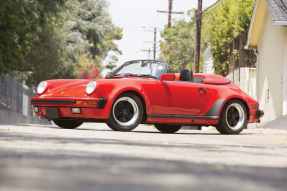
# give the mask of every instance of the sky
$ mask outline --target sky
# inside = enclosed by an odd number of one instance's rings
[[[153,49],[154,31],[153,33],[154,28],[157,28],[157,41],[161,40],[160,35],[160,31],[163,30],[168,21],[168,14],[162,13],[158,13],[157,10],[161,10],[168,11],[168,0],[106,0],[109,4],[109,12],[115,25],[123,29],[123,37],[120,41],[115,41],[119,48],[122,52],[122,55],[118,55],[119,60],[117,63],[118,66],[129,60],[142,59],[153,59],[153,52],[149,56],[148,51],[141,51],[144,50]],[[187,11],[194,8],[197,8],[198,0],[173,0],[173,4],[172,11],[183,11],[185,15],[172,14],[172,19],[189,19],[187,16]],[[203,9],[215,3],[218,0],[203,0]],[[159,54],[159,45],[157,48],[157,59]],[[104,71],[105,74],[108,71]]]

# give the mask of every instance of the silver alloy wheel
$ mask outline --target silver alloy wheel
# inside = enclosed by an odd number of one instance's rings
[[[245,119],[245,115],[244,110],[240,104],[236,103],[233,103],[227,108],[226,113],[226,122],[229,127],[234,130],[239,130],[244,124]]]
[[[122,97],[116,101],[113,107],[113,115],[116,122],[120,125],[124,127],[127,127],[132,125],[135,124],[139,116],[139,109],[137,104],[132,98],[128,97]]]

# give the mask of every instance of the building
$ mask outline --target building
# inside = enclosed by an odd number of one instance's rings
[[[245,47],[247,40],[247,32],[241,32],[228,43],[225,47],[226,52],[224,53],[222,63],[228,63],[227,74],[225,77],[231,80],[235,84],[242,90],[250,96],[256,99],[256,67],[257,57],[253,49],[246,49]]]
[[[256,72],[256,98],[260,104],[260,108],[264,110],[265,114],[260,124],[264,124],[270,121],[287,114],[287,0],[256,0],[249,30],[246,48],[255,50],[257,55]]]

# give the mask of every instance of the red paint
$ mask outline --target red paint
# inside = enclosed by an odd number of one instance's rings
[[[31,104],[39,106],[40,112],[35,115],[45,116],[45,107],[58,107],[60,117],[83,118],[108,119],[113,102],[121,93],[128,91],[134,92],[143,98],[147,115],[155,114],[200,116],[204,116],[218,99],[226,98],[225,103],[231,99],[239,99],[247,105],[249,113],[249,124],[260,120],[255,117],[255,110],[258,105],[257,101],[247,95],[235,85],[227,79],[223,77],[209,74],[194,74],[194,77],[204,77],[203,83],[198,83],[179,81],[179,74],[164,74],[162,80],[136,77],[119,77],[108,79],[103,78],[94,80],[98,83],[96,91],[90,96],[85,93],[86,86],[91,80],[82,79],[64,80],[47,80],[48,84],[48,88],[46,92],[31,99],[79,100],[97,100],[100,98],[108,98],[107,106],[103,109],[98,109],[92,105],[76,105],[42,104]],[[216,125],[219,120],[196,119],[198,120],[169,118],[148,118],[146,123],[157,123],[180,124],[184,125],[189,124]],[[71,107],[81,107],[83,114],[71,114]],[[225,85],[213,85],[208,83],[230,83]],[[175,81],[171,81],[173,77],[175,78]],[[205,91],[197,91],[200,89]]]
[[[162,84],[163,82],[164,81],[174,81],[175,79],[175,75],[173,74],[162,74],[161,79],[162,80],[160,80]]]

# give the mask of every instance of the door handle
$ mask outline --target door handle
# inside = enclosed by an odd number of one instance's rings
[[[200,88],[197,90],[200,91],[206,92],[206,89]]]

